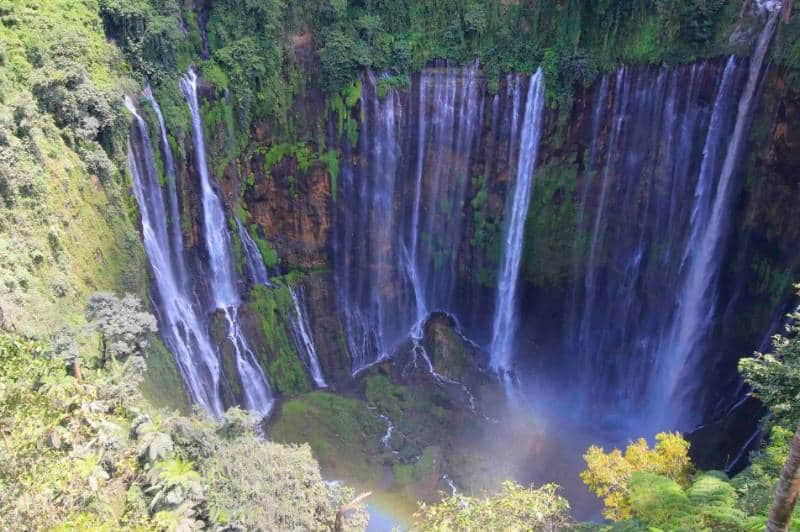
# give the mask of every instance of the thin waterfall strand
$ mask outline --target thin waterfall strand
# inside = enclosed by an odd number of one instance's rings
[[[531,197],[535,167],[540,140],[544,101],[544,83],[541,68],[530,79],[524,116],[521,128],[521,137],[515,184],[511,199],[511,210],[506,229],[505,246],[501,268],[498,278],[497,298],[490,351],[492,367],[497,371],[508,372],[511,368],[517,322],[516,295],[524,238],[524,228]]]

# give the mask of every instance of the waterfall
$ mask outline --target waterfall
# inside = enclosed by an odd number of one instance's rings
[[[749,122],[752,100],[756,92],[763,62],[777,23],[780,10],[775,10],[770,15],[760,35],[750,61],[746,83],[739,98],[734,127],[727,144],[727,148],[713,194],[713,198],[696,207],[692,214],[692,234],[686,247],[687,265],[680,295],[677,317],[659,354],[658,393],[656,399],[662,402],[662,415],[665,423],[687,425],[697,422],[692,403],[697,392],[697,383],[690,378],[696,371],[696,354],[701,351],[710,330],[716,306],[718,280],[721,267],[722,249],[726,236],[735,186],[734,179],[744,133]],[[701,174],[695,198],[700,202],[700,195],[711,196],[711,186]],[[726,68],[726,75],[736,59],[731,57]],[[712,118],[712,127],[717,126]]]
[[[139,138],[137,142],[132,132],[128,153],[128,159],[135,197],[140,210],[144,244],[155,282],[158,315],[161,334],[167,346],[171,351],[182,376],[190,398],[215,416],[221,415],[224,409],[219,393],[220,367],[218,356],[209,339],[206,326],[200,319],[196,310],[196,303],[188,290],[189,282],[185,275],[182,239],[178,231],[177,241],[170,247],[170,238],[166,225],[169,220],[173,226],[178,225],[177,210],[172,209],[178,202],[173,196],[165,203],[161,186],[155,167],[147,125],[138,113],[132,101],[126,97],[126,106],[133,116]],[[164,144],[165,159],[172,160],[169,145]],[[170,196],[175,194],[174,186],[168,186]],[[175,167],[167,164],[166,170],[169,174]],[[166,203],[170,205],[170,214],[165,210]],[[168,178],[174,184],[174,173],[172,179]]]
[[[386,422],[387,426],[386,432],[384,434],[381,438],[381,443],[384,449],[391,449],[391,440],[394,429],[394,426],[390,418],[383,414],[379,414],[380,419]]]
[[[166,175],[168,195],[169,215],[168,220],[170,228],[173,262],[176,276],[182,282],[186,282],[187,278],[185,255],[183,248],[183,240],[180,222],[181,218],[178,203],[178,198],[176,178],[177,174],[174,157],[167,136],[167,131],[163,115],[160,107],[153,95],[149,84],[144,87],[143,96],[150,105],[157,117],[160,133],[161,150],[164,160],[164,167]]]
[[[241,243],[244,256],[246,269],[252,283],[270,286],[269,276],[260,251],[241,221],[237,217],[236,222],[238,235]]]
[[[585,417],[609,413],[634,423],[652,421],[661,405],[646,406],[660,375],[659,364],[670,356],[660,348],[672,324],[681,317],[680,290],[688,254],[697,244],[693,228],[702,227],[707,217],[727,133],[733,128],[731,110],[741,87],[742,70],[738,61],[724,63],[710,62],[675,68],[622,68],[599,85],[593,116],[592,136],[588,152],[596,154],[585,174],[578,209],[583,215],[578,222],[574,273],[564,346],[567,357],[561,371],[569,377]]]
[[[382,98],[377,94],[381,76],[370,72],[363,78],[359,138],[357,150],[342,138],[341,201],[337,201],[336,228],[334,239],[334,275],[354,374],[379,360],[391,356],[402,338],[421,330],[422,324],[432,310],[453,310],[457,260],[462,238],[464,211],[472,151],[479,136],[483,96],[478,62],[463,68],[444,63],[426,69],[414,80],[408,93],[393,88]]]
[[[264,414],[269,412],[273,404],[272,394],[267,381],[240,327],[238,320],[239,295],[235,282],[230,238],[222,202],[211,184],[206,158],[206,150],[203,135],[203,127],[197,95],[197,76],[191,68],[179,81],[190,110],[196,168],[200,178],[203,213],[203,232],[208,253],[211,272],[210,287],[214,308],[222,310],[228,323],[228,336],[236,355],[236,365],[241,379],[245,405],[249,409]]]
[[[295,314],[294,318],[291,322],[291,328],[297,348],[302,357],[315,384],[319,388],[327,388],[328,385],[324,377],[318,358],[310,327],[307,320],[302,290],[298,287],[297,288],[290,286],[289,290],[293,303]]]
[[[596,85],[588,157],[580,183],[574,266],[563,344],[566,356],[536,383],[545,386],[549,377],[568,375],[560,381],[578,390],[575,405],[585,419],[606,415],[619,425],[623,419],[638,430],[690,429],[710,406],[702,384],[719,359],[708,339],[717,321],[721,278],[737,184],[735,168],[774,21],[769,19],[750,62],[732,57],[724,61],[708,61],[680,67],[622,68]]]
[[[540,68],[530,79],[520,135],[520,143],[515,183],[510,199],[510,215],[507,220],[503,256],[498,280],[497,295],[490,350],[492,368],[500,372],[508,372],[511,368],[517,320],[516,315],[516,293],[524,239],[524,228],[531,197],[534,173],[540,139],[544,102],[544,85],[542,72]],[[519,99],[515,96],[515,102]]]
[[[196,168],[200,178],[203,219],[203,234],[209,256],[209,263],[211,274],[210,287],[215,308],[223,309],[239,304],[239,294],[235,287],[235,278],[230,250],[231,246],[226,217],[222,202],[212,186],[209,175],[202,122],[197,94],[197,76],[191,68],[180,80],[180,85],[189,106]]]

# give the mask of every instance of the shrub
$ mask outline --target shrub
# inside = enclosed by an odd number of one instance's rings
[[[352,491],[344,488],[329,488],[324,481],[308,445],[297,446],[283,445],[258,440],[253,434],[235,440],[203,463],[201,469],[210,482],[208,497],[209,510],[214,520],[222,526],[252,530],[329,530],[333,528],[337,509],[354,497]],[[361,528],[366,522],[366,514],[362,508],[350,515],[350,525]]]
[[[422,531],[449,530],[479,531],[484,530],[527,530],[550,531],[562,530],[569,522],[569,502],[558,494],[558,486],[554,484],[545,484],[539,488],[525,487],[507,480],[496,495],[483,499],[456,495],[445,499],[441,503],[434,505],[421,504],[418,512],[415,516],[415,527]]]

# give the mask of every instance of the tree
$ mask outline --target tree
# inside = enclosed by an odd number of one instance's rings
[[[494,530],[523,530],[554,531],[563,529],[569,522],[569,501],[557,494],[559,487],[555,484],[547,484],[538,488],[524,487],[511,481],[506,481],[497,495],[483,499],[456,495],[447,498],[435,505],[420,504],[420,509],[415,515],[415,530],[428,531],[454,530],[471,531]]]
[[[100,334],[101,342],[101,352],[104,363],[112,359],[123,361],[132,356],[145,357],[148,344],[148,335],[157,331],[157,327],[155,317],[143,309],[140,301],[132,295],[126,295],[122,300],[113,294],[104,292],[97,292],[90,297],[87,307],[86,316],[91,327]]]
[[[779,425],[793,431],[800,421],[800,401],[797,400],[800,395],[800,339],[797,334],[800,330],[800,306],[790,316],[784,334],[775,335],[772,340],[773,353],[767,354],[756,352],[752,358],[744,358],[739,361],[739,370],[748,384],[754,388],[752,394],[769,408],[770,423]]]
[[[209,488],[206,496],[209,513],[214,521],[226,529],[251,530],[332,530],[337,519],[337,510],[347,501],[353,499],[353,491],[343,486],[329,486],[325,482],[307,444],[299,446],[283,445],[260,440],[252,431],[224,443],[217,452],[201,463],[200,470],[208,480]],[[351,511],[342,520],[342,530],[363,530],[368,518],[365,509],[356,502]]]
[[[788,455],[777,483],[767,525],[767,531],[783,531],[788,529],[800,489],[800,403],[797,399],[800,395],[800,322],[800,307],[790,314],[785,334],[774,335],[772,343],[774,354],[755,353],[753,357],[740,360],[739,368],[745,379],[754,389],[752,394],[761,400],[770,410],[770,422],[785,428],[795,428],[795,433],[790,445]]]
[[[788,455],[776,487],[772,506],[770,510],[766,531],[775,532],[788,530],[794,508],[800,491],[800,427],[799,425],[792,439]]]
[[[606,518],[615,521],[631,518],[631,503],[628,483],[634,473],[641,472],[663,476],[683,487],[688,486],[692,466],[688,455],[689,443],[678,433],[659,433],[656,437],[656,444],[651,450],[643,437],[629,444],[624,454],[617,448],[606,454],[599,446],[591,446],[584,456],[588,468],[581,473],[582,480],[596,496],[603,498],[604,506],[603,514]]]

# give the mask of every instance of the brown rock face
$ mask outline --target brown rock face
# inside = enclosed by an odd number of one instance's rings
[[[289,265],[306,269],[326,267],[328,262],[327,250],[329,230],[331,225],[330,198],[330,179],[325,167],[316,163],[306,173],[300,172],[294,159],[286,158],[267,175],[257,175],[255,186],[245,194],[252,220],[263,228],[267,238],[273,245],[281,258]]]

